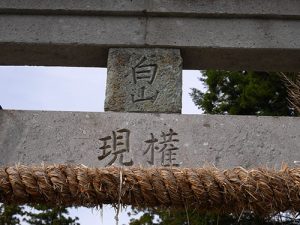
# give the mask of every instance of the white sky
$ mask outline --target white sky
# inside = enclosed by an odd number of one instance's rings
[[[103,112],[104,108],[106,73],[106,69],[102,68],[85,68],[63,67],[28,67],[0,66],[0,105],[5,109],[30,110],[44,110],[67,111],[80,111]],[[102,213],[103,217],[99,211],[85,208],[73,209],[70,210],[72,217],[79,217],[81,225],[101,224],[106,225],[116,225],[114,218],[115,214],[114,209],[109,206],[105,206]],[[188,71],[183,71],[183,83],[182,114],[200,114],[201,112],[193,103],[189,94],[192,87],[203,89],[203,87],[198,79],[201,75],[199,71],[193,70]],[[129,224],[129,219],[125,209],[119,215],[119,224]]]

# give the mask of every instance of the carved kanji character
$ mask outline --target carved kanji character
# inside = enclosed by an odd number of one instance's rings
[[[103,138],[98,139],[103,142],[103,146],[102,146],[98,149],[102,150],[102,155],[98,156],[98,160],[102,160],[111,155],[113,156],[111,160],[108,162],[107,166],[113,164],[119,156],[119,162],[120,164],[125,166],[129,166],[133,165],[133,163],[132,159],[129,161],[124,162],[124,154],[128,152],[130,152],[130,147],[129,143],[130,131],[127,129],[122,129],[115,131],[112,132],[112,136],[108,136]],[[109,140],[111,144],[107,144]]]
[[[136,84],[143,80],[146,80],[148,84],[148,89],[153,82],[155,78],[157,71],[157,66],[156,64],[152,64],[146,63],[147,58],[143,57],[138,63],[137,65],[132,68],[133,80],[134,84]],[[157,98],[159,91],[156,91],[155,94],[150,95],[146,96],[146,86],[144,85],[137,89],[138,94],[131,94],[131,98],[133,103],[144,101],[150,101],[154,102]]]
[[[179,150],[179,149],[176,145],[175,147],[175,142],[179,142],[179,140],[173,137],[179,134],[175,132],[171,128],[168,133],[162,132],[161,136],[159,136],[163,139],[159,143],[158,138],[157,140],[151,132],[151,139],[145,141],[148,145],[146,151],[142,154],[146,155],[150,150],[150,158],[147,162],[152,165],[154,164],[154,159],[155,151],[161,153],[161,165],[164,166],[179,166],[179,165],[176,161],[176,157],[177,153],[175,152]]]
[[[145,63],[147,59],[146,57],[143,57],[139,62],[137,65],[132,68],[133,72],[133,80],[135,84],[136,84],[138,80],[141,80],[146,79],[150,85],[151,84],[152,84],[155,78],[157,70],[157,65],[155,64],[149,64]]]

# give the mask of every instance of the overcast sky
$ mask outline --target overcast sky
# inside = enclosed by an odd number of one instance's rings
[[[80,111],[103,112],[104,108],[106,73],[106,69],[102,68],[43,67],[26,67],[0,66],[0,105],[5,109],[30,110],[44,110],[67,111]],[[115,213],[114,209],[109,206],[105,206],[102,212],[85,208],[73,209],[70,210],[72,217],[79,216],[81,225],[101,224],[106,225],[115,225],[114,217]],[[182,114],[200,114],[201,112],[193,103],[189,95],[191,87],[195,87],[203,89],[203,87],[198,79],[201,75],[199,71],[183,71],[183,102]],[[126,210],[123,210],[119,216],[120,220],[119,224],[128,224],[129,220]]]
[[[89,111],[102,112],[104,106],[106,75],[106,69],[102,68],[48,67],[22,67],[0,66],[0,104],[3,108],[8,109],[40,110],[85,111]],[[183,114],[196,114],[201,113],[193,103],[188,93],[191,87],[196,87],[200,88],[201,82],[197,80],[201,73],[195,70],[183,71]]]

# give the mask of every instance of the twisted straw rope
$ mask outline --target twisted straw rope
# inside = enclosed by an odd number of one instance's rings
[[[188,168],[138,168],[134,167],[120,168],[116,167],[100,168],[88,168],[84,166],[56,165],[44,166],[18,166],[0,168],[0,202],[7,203],[37,203],[91,206],[106,204],[115,204],[119,202],[136,206],[145,207],[163,206],[168,207],[197,209],[201,211],[210,211],[239,213],[245,210],[250,210],[260,215],[274,213],[287,210],[300,211],[300,168],[283,168],[278,171],[271,169],[256,169],[246,170],[242,168],[236,168],[228,170],[219,170],[213,167],[192,169]]]
[[[300,71],[297,75],[296,73],[296,78],[294,81],[286,74],[281,72],[281,73],[278,74],[282,77],[284,84],[286,87],[288,91],[288,96],[289,96],[288,100],[291,106],[295,108],[295,112],[296,110],[300,115]]]

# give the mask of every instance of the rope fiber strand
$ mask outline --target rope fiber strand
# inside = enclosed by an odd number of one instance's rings
[[[143,207],[164,207],[196,209],[203,212],[210,211],[222,213],[240,213],[246,210],[252,211],[259,215],[267,215],[288,210],[295,211],[300,211],[300,167],[294,168],[283,167],[280,171],[262,168],[247,170],[240,167],[227,170],[219,170],[213,167],[195,168],[148,168],[130,167],[122,168],[118,167],[96,168],[89,168],[82,165],[78,166],[65,165],[33,166],[16,165],[16,166],[0,168],[0,202],[5,203],[23,204],[28,203],[41,203],[49,205],[61,205],[96,206],[104,204],[122,204]]]

